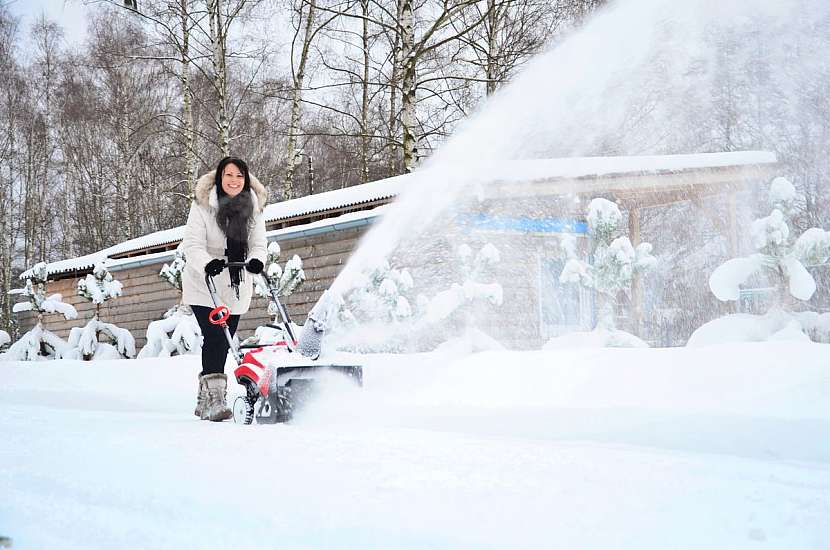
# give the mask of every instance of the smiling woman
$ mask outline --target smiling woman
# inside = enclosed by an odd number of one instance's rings
[[[249,172],[247,164],[240,158],[226,157],[219,162],[215,171],[205,174],[198,180],[182,243],[186,264],[182,279],[183,303],[189,304],[200,326],[204,340],[202,348],[202,371],[199,378],[199,392],[195,414],[204,420],[219,421],[229,418],[231,414],[225,403],[227,383],[224,367],[229,347],[222,328],[209,322],[209,313],[215,305],[206,285],[206,277],[213,278],[220,304],[226,306],[231,314],[226,323],[232,336],[235,332],[241,315],[247,312],[252,298],[252,280],[244,276],[246,271],[255,275],[262,271],[267,254],[263,211],[267,195],[264,186]],[[228,262],[245,262],[245,269],[228,266]]]

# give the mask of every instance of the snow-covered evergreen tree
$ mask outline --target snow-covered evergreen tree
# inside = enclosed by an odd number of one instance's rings
[[[278,242],[274,241],[268,244],[267,257],[263,272],[268,279],[275,288],[279,297],[289,296],[299,288],[305,280],[306,276],[302,267],[302,259],[296,254],[286,262],[284,269],[279,262],[281,250]],[[261,277],[254,277],[256,295],[270,299],[270,292]],[[268,312],[273,315],[275,324],[281,321],[278,317],[278,312],[274,304],[269,301]]]
[[[168,265],[167,263],[163,264],[162,268],[159,275],[175,288],[180,291],[182,290],[182,276],[186,263],[186,259],[183,251],[179,248],[176,249],[174,260]]]
[[[97,359],[109,359],[134,358],[136,354],[134,338],[130,332],[113,324],[100,321],[100,306],[105,302],[122,295],[122,284],[111,275],[104,262],[98,262],[95,266],[92,273],[79,280],[77,285],[78,295],[95,304],[96,310],[94,317],[83,327],[73,327],[70,332],[68,344],[75,349],[69,354],[74,358],[86,360]],[[104,342],[100,341],[103,336]]]
[[[473,310],[480,305],[501,305],[503,293],[501,285],[494,281],[493,267],[500,262],[500,254],[494,245],[487,243],[476,254],[468,244],[461,244],[457,250],[457,280],[431,297],[420,294],[413,298],[416,283],[408,269],[395,267],[385,260],[374,268],[362,274],[346,295],[337,299],[339,311],[335,340],[342,337],[337,347],[354,351],[370,352],[392,352],[431,349],[447,339],[447,335],[460,336],[476,343],[487,342],[488,348],[498,345],[484,333],[471,334]]]
[[[4,330],[0,330],[0,351],[4,351],[8,348],[11,343],[11,338],[9,334]]]
[[[709,322],[698,328],[689,339],[686,345],[695,346],[725,341],[804,340],[812,339],[825,342],[830,340],[830,316],[808,311],[794,311],[797,300],[808,301],[816,291],[816,282],[806,267],[826,264],[830,258],[830,232],[815,227],[807,229],[797,238],[793,238],[789,223],[798,211],[799,197],[793,184],[785,178],[777,177],[771,182],[768,199],[772,210],[768,216],[755,220],[750,227],[750,237],[756,252],[747,256],[730,259],[716,268],[709,277],[709,288],[720,301],[739,300],[741,287],[753,280],[778,289],[771,307],[764,315],[732,314]]]
[[[619,235],[621,223],[623,216],[616,204],[604,198],[594,198],[589,205],[587,218],[591,249],[589,257],[584,259],[579,258],[574,238],[566,238],[561,245],[568,259],[560,276],[560,282],[578,284],[592,290],[596,291],[599,303],[598,327],[606,330],[616,330],[615,313],[618,297],[622,292],[629,292],[635,275],[651,268],[656,264],[656,259],[651,255],[652,245],[645,242],[634,248],[627,236]]]
[[[458,279],[447,288],[440,291],[430,298],[423,295],[418,296],[418,310],[420,314],[416,324],[427,330],[423,338],[428,341],[430,335],[434,338],[436,334],[441,334],[438,348],[447,351],[468,353],[478,351],[503,349],[503,345],[476,325],[476,316],[481,310],[500,306],[503,302],[503,287],[496,279],[496,267],[501,261],[501,253],[492,243],[486,243],[476,253],[468,244],[464,243],[457,248],[457,269]]]
[[[43,318],[44,314],[60,313],[68,320],[77,318],[77,312],[74,307],[62,301],[62,295],[58,294],[47,295],[47,276],[46,264],[41,262],[35,265],[31,270],[31,276],[25,279],[25,288],[10,290],[10,294],[26,297],[26,301],[17,303],[13,306],[13,312],[18,313],[28,311],[38,312],[38,321],[34,328],[9,347],[8,351],[0,356],[0,358],[7,360],[31,361],[41,359],[61,358],[69,351],[70,347],[65,341],[43,327]]]
[[[177,305],[166,312],[163,319],[151,322],[148,326],[146,333],[146,343],[138,355],[138,359],[152,357],[167,357],[175,355],[196,354],[200,353],[202,345],[202,337],[201,330],[190,308],[186,305]]]
[[[374,322],[386,323],[403,321],[411,317],[413,312],[410,300],[407,295],[414,285],[414,281],[407,269],[395,269],[387,261],[383,261],[380,265],[364,275],[353,290],[346,296],[340,311],[340,320],[346,324]]]
[[[503,288],[498,282],[485,282],[493,278],[493,269],[500,261],[500,253],[494,245],[487,243],[475,255],[469,245],[463,244],[458,247],[457,253],[459,264],[460,281],[452,283],[448,289],[439,292],[429,300],[420,295],[418,300],[421,305],[424,318],[427,322],[436,323],[444,320],[454,315],[463,314],[463,308],[482,301],[497,307],[502,304],[503,296]]]
[[[805,301],[810,299],[816,290],[816,282],[805,267],[825,264],[830,258],[830,233],[819,228],[809,228],[796,239],[791,236],[789,223],[796,212],[798,196],[795,188],[790,181],[782,177],[777,177],[770,183],[769,200],[772,210],[768,216],[755,220],[749,229],[753,246],[757,252],[748,256],[728,260],[714,270],[709,279],[710,289],[720,301],[738,300],[741,286],[755,275],[764,274],[779,288],[777,307],[787,309],[791,301],[789,297]]]
[[[180,303],[166,311],[162,319],[150,322],[146,332],[146,343],[139,353],[137,358],[160,357],[168,357],[173,355],[196,354],[201,353],[202,335],[200,327],[188,305]],[[158,275],[181,293],[182,287],[182,276],[186,263],[186,257],[179,247],[171,264],[164,263]]]

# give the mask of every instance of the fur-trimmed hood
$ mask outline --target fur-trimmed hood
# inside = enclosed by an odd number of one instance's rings
[[[200,176],[196,183],[194,194],[196,203],[202,206],[217,210],[219,206],[215,183],[215,169]],[[249,174],[250,180],[250,188],[252,196],[255,213],[260,213],[264,210],[267,200],[267,191],[264,186],[253,174]]]

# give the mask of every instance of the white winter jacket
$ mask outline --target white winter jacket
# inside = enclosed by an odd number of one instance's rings
[[[182,276],[183,304],[215,307],[206,286],[204,268],[212,259],[219,258],[227,260],[225,253],[227,246],[226,237],[216,221],[215,216],[218,209],[218,198],[215,186],[215,171],[211,171],[198,179],[195,190],[195,198],[190,210],[181,247],[186,259],[186,265]],[[247,259],[258,258],[264,265],[267,257],[267,248],[263,210],[266,203],[267,195],[265,188],[252,174],[250,180],[254,211],[254,221],[249,231]],[[228,306],[232,315],[240,315],[246,313],[249,308],[253,290],[253,275],[243,269],[239,289],[239,300],[230,284],[229,270],[225,269],[218,276],[214,277],[219,305]]]

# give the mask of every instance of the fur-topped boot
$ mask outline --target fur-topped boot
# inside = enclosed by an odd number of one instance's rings
[[[203,375],[201,378],[206,387],[207,399],[205,405],[202,410],[201,418],[217,422],[225,420],[232,416],[232,412],[227,406],[226,402],[227,376],[223,373]]]
[[[205,383],[202,375],[199,375],[199,385],[197,397],[197,403],[194,412],[195,416],[202,418],[202,414],[207,402],[207,387]]]

